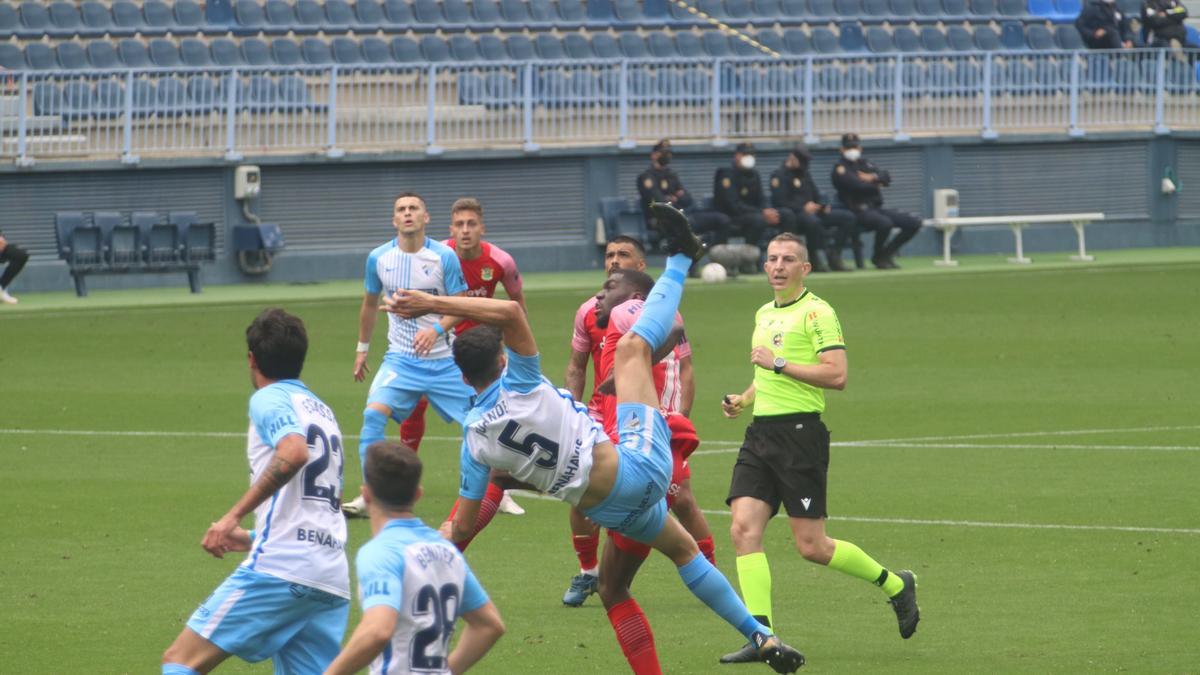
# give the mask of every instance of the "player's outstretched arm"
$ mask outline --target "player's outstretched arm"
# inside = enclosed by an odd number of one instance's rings
[[[524,356],[533,356],[538,353],[536,343],[524,312],[520,305],[514,301],[475,297],[435,296],[418,291],[400,290],[384,301],[382,309],[409,318],[423,315],[431,312],[460,317],[496,326],[502,330],[504,344],[515,353]]]
[[[394,608],[384,605],[376,605],[365,611],[359,624],[341,652],[325,671],[325,675],[351,675],[365,669],[375,657],[380,654],[394,633],[399,613]]]
[[[224,553],[239,550],[236,531],[241,520],[286,484],[307,464],[309,457],[307,444],[300,434],[290,433],[280,440],[266,470],[229,511],[210,527],[202,541],[202,547],[214,557],[222,558]]]
[[[499,613],[494,604],[490,601],[478,609],[462,614],[466,626],[456,646],[448,658],[451,672],[457,675],[466,671],[483,657],[501,637],[506,630]]]

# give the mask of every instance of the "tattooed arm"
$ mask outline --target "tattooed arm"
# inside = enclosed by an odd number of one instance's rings
[[[241,538],[238,534],[240,520],[290,481],[307,463],[309,458],[308,449],[304,438],[298,434],[289,434],[280,440],[266,470],[227,513],[210,527],[202,541],[202,547],[214,557],[221,558],[227,551],[246,550],[239,545]]]

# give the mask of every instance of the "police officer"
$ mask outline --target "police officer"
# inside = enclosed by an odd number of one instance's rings
[[[890,174],[862,157],[861,143],[858,134],[848,133],[841,138],[841,158],[835,163],[832,174],[832,181],[838,196],[838,207],[853,213],[857,219],[858,230],[862,232],[873,231],[875,235],[872,262],[878,269],[894,269],[898,267],[893,258],[899,249],[920,231],[921,221],[911,214],[884,208],[881,188],[889,186],[891,181]],[[899,228],[899,232],[889,239],[892,229]]]
[[[799,229],[796,233],[804,235],[814,272],[835,271],[848,271],[841,258],[841,251],[854,234],[855,220],[853,215],[843,210],[835,210],[824,200],[809,171],[811,155],[804,143],[798,143],[787,156],[782,164],[771,176],[772,205],[781,211],[786,209],[793,214]],[[828,245],[827,228],[834,230],[832,246]]]
[[[743,142],[736,147],[732,166],[717,169],[714,179],[714,204],[717,209],[729,216],[733,224],[731,235],[743,236],[746,243],[757,247],[761,245],[764,234],[770,228],[780,231],[795,232],[795,216],[791,212],[767,206],[763,192],[760,174],[755,168],[756,163],[755,150],[751,143]]]
[[[1169,48],[1173,40],[1178,41],[1183,48],[1200,48],[1200,45],[1189,43],[1187,32],[1184,22],[1188,16],[1188,11],[1179,0],[1144,0],[1141,10],[1143,38],[1147,45],[1157,48]]]
[[[684,211],[689,216],[694,231],[711,246],[727,243],[731,223],[725,214],[715,210],[698,208],[691,195],[682,184],[677,174],[669,168],[673,155],[670,140],[662,139],[653,147],[650,157],[650,167],[636,178],[642,210],[650,232],[656,231],[649,205],[653,202],[669,203]]]
[[[1092,49],[1117,49],[1133,47],[1133,35],[1129,18],[1116,6],[1116,0],[1089,0],[1082,9],[1074,24],[1086,46]]]

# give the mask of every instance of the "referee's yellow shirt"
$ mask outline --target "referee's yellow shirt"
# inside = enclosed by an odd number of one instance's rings
[[[779,308],[773,301],[761,307],[756,314],[752,345],[767,347],[778,357],[782,357],[790,363],[806,364],[810,365],[819,363],[819,354],[825,350],[845,348],[842,330],[836,314],[828,303],[806,290],[797,300]],[[823,390],[790,377],[756,366],[754,380],[756,394],[753,412],[755,416],[778,415],[805,412],[823,413],[825,405]]]

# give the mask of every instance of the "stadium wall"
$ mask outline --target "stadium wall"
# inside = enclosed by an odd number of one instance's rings
[[[370,155],[332,161],[321,158],[246,159],[262,167],[262,194],[253,208],[264,222],[280,223],[288,244],[266,276],[243,275],[227,242],[234,226],[245,223],[240,204],[233,199],[233,164],[181,160],[125,167],[115,164],[45,164],[30,170],[0,169],[0,230],[35,256],[16,286],[21,291],[71,289],[66,265],[55,258],[54,212],[68,210],[191,210],[218,225],[219,262],[203,269],[203,283],[304,282],[361,277],[365,253],[389,238],[391,197],[403,189],[425,194],[432,214],[431,234],[443,235],[450,205],[458,196],[473,195],[484,203],[489,238],[508,249],[526,272],[599,268],[596,228],[600,196],[636,197],[635,178],[646,166],[648,150],[621,151],[608,148],[546,149],[534,157],[512,152],[449,153],[436,159],[420,155]],[[904,143],[868,143],[867,156],[892,173],[894,186],[885,192],[888,206],[931,216],[933,188],[958,188],[961,216],[1103,210],[1110,220],[1087,228],[1089,250],[1200,244],[1200,138],[1130,134],[1062,141],[1011,137],[992,142],[964,139],[925,139]],[[674,167],[697,198],[711,193],[714,170],[730,160],[731,147],[677,146]],[[960,231],[955,242],[957,254],[1010,252],[1013,238],[1007,228]],[[95,289],[185,284],[183,274],[89,276],[89,286]],[[1068,251],[1074,247],[1074,232],[1061,226],[1028,229],[1026,251]],[[837,151],[831,144],[814,147],[814,175],[828,193],[828,172]],[[759,145],[759,168],[765,179],[781,161],[788,145]],[[938,254],[941,235],[925,231],[904,250],[909,255]],[[1183,189],[1172,197],[1160,194],[1161,179],[1170,167]]]

